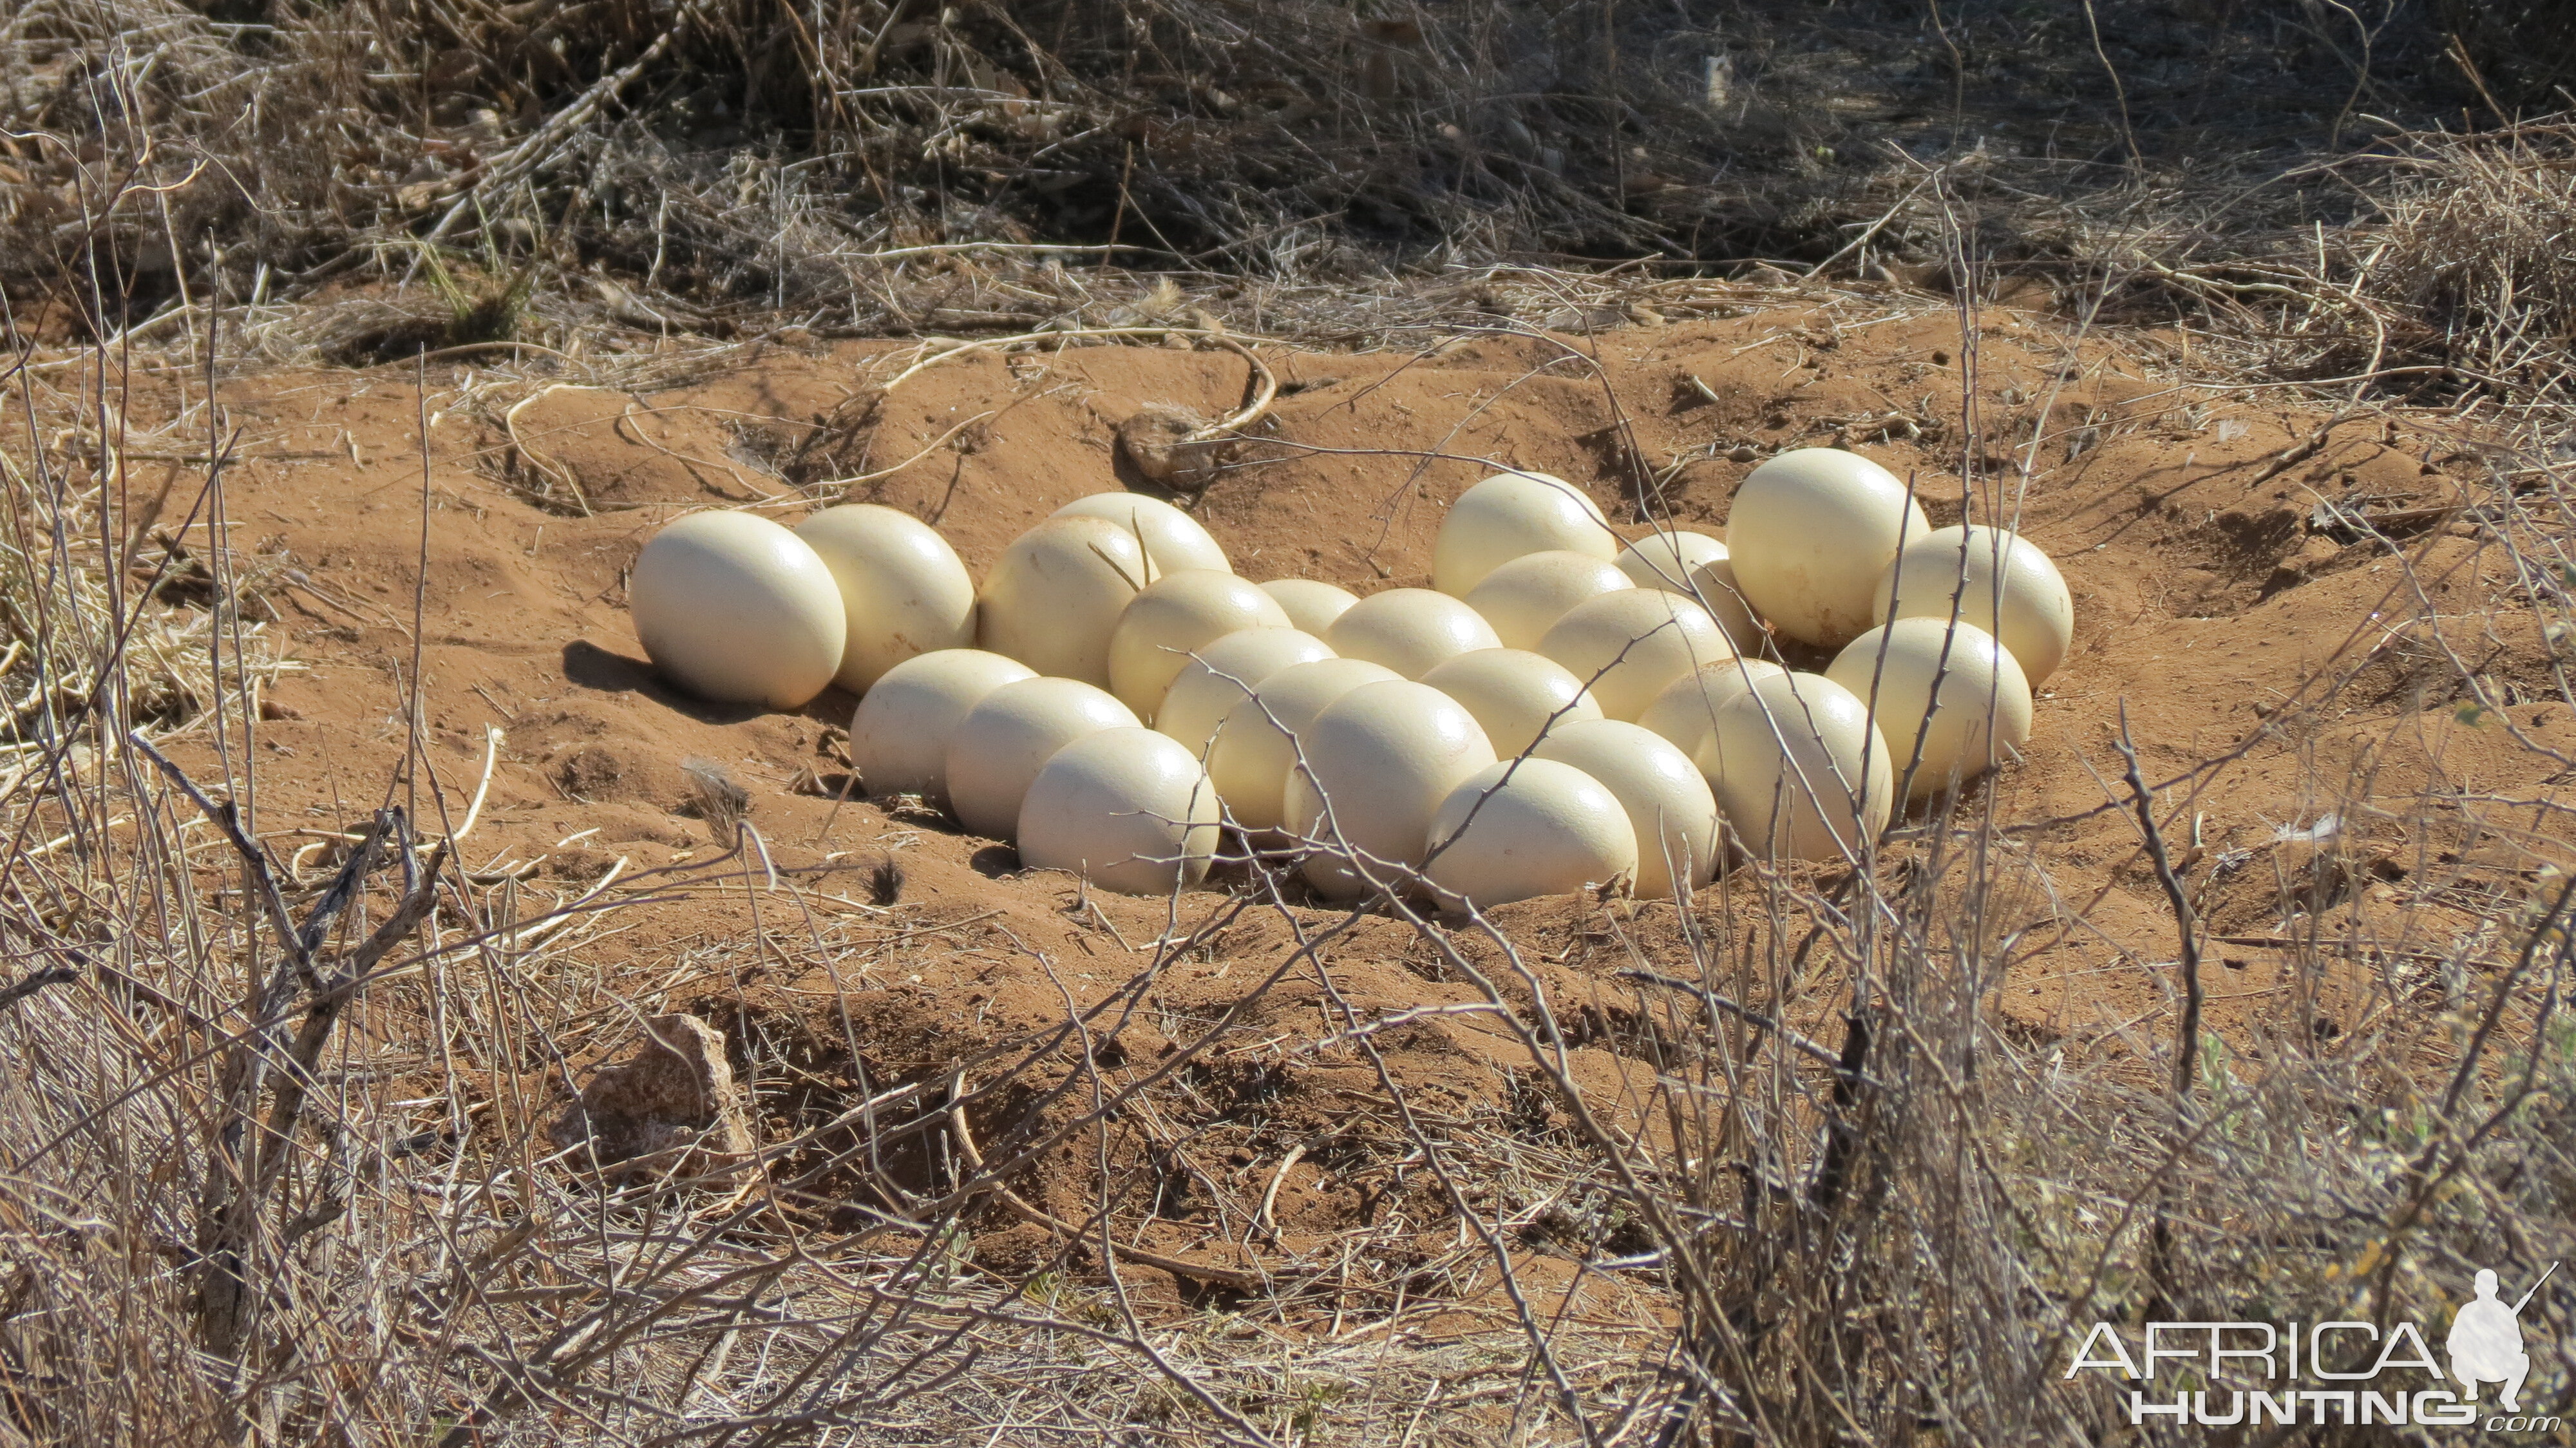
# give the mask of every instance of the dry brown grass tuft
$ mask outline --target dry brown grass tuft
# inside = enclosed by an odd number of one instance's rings
[[[312,338],[335,360],[364,363],[432,347],[564,341],[572,323],[728,337],[788,326],[869,333],[1031,328],[1083,307],[1108,266],[1176,274],[1234,326],[1262,331],[1261,285],[1340,289],[1505,261],[1636,260],[1701,269],[1769,258],[1946,285],[1939,218],[1916,204],[1924,167],[1951,161],[1989,257],[2056,285],[2094,274],[2113,235],[2184,240],[2347,220],[2351,197],[2305,163],[2368,137],[2372,110],[2419,124],[2477,99],[2424,13],[2402,5],[2366,22],[2293,0],[2223,7],[2213,19],[2144,0],[2102,0],[2099,38],[2060,7],[1874,0],[1832,7],[1740,0],[1709,6],[1397,6],[1365,15],[1308,0],[1249,8],[1210,0],[922,7],[848,0],[799,9],[717,0],[643,9],[365,3],[322,9],[287,0],[30,0],[0,22],[1,283],[45,336],[173,326],[204,302],[265,304],[375,291],[377,315]]]
[[[2560,117],[2481,134],[2422,133],[2402,137],[2388,156],[2363,164],[2380,175],[2363,182],[2374,213],[2340,237],[2322,280],[2354,300],[2327,325],[2341,331],[2314,364],[2362,374],[2388,366],[2446,367],[2455,386],[2486,388],[2504,400],[2568,399],[2571,378],[2569,349],[2576,327],[2576,120]]]
[[[2364,204],[2361,213],[2341,227],[2276,235],[2267,245],[2177,265],[2134,243],[2129,253],[2140,274],[2196,297],[2212,309],[2224,332],[2256,341],[2282,375],[2436,402],[2563,409],[2571,399],[2569,339],[2576,336],[2576,256],[2566,241],[2576,230],[2576,121],[2562,115],[2483,131],[2396,133],[2368,152],[2333,164]]]

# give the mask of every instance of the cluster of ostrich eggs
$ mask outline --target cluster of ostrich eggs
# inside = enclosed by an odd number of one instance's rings
[[[871,504],[826,508],[793,529],[738,510],[683,516],[647,543],[630,576],[638,638],[670,679],[708,699],[796,709],[835,683],[859,696],[848,747],[867,793],[916,795],[977,834],[1014,841],[1027,867],[1063,870],[1120,893],[1163,894],[1202,879],[1231,831],[1248,851],[1295,865],[1319,895],[1345,901],[1410,890],[1453,908],[1610,887],[1649,897],[1684,894],[1713,878],[1730,839],[1755,856],[1828,859],[1855,855],[1902,801],[1935,795],[2013,755],[2032,729],[2032,688],[2066,657],[2072,604],[2054,565],[2028,541],[1993,527],[1932,529],[1897,478],[1848,451],[1785,452],[1753,471],[1737,497],[1725,539],[1663,527],[1629,540],[1572,484],[1519,470],[1486,477],[1449,506],[1434,544],[1431,588],[1389,587],[1363,598],[1326,581],[1240,578],[1223,548],[1185,511],[1145,495],[1112,491],[1076,500],[1008,544],[978,587],[947,541],[909,514]],[[1781,639],[1833,653],[1821,674],[1755,656]]]

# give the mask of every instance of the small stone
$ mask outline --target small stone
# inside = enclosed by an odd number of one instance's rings
[[[1224,440],[1200,437],[1212,425],[1208,419],[1185,407],[1169,404],[1148,404],[1116,425],[1119,447],[1137,471],[1156,484],[1188,493],[1202,492],[1215,478],[1228,444]]]
[[[586,1146],[595,1165],[619,1167],[619,1177],[688,1176],[739,1160],[753,1150],[753,1137],[738,1101],[722,1035],[693,1015],[674,1013],[647,1017],[644,1038],[628,1061],[600,1069],[549,1132],[556,1145],[568,1149]]]

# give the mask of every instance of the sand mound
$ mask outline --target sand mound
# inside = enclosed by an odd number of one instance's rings
[[[1048,1217],[1082,1222],[1103,1159],[1046,1135],[1068,1092],[1151,1082],[1107,1159],[1164,1182],[1139,1249],[1214,1264],[1195,1287],[1364,1223],[1437,1221],[1447,1207],[1384,1122],[1380,1063],[1426,1101],[1513,1121],[1543,1143],[1557,1107],[1522,1088],[1520,1029],[1403,924],[1238,899],[1239,875],[1166,905],[1096,895],[922,812],[833,799],[851,698],[833,691],[794,715],[709,707],[658,682],[628,628],[621,584],[644,538],[681,510],[749,504],[792,523],[814,499],[879,501],[937,523],[978,576],[1012,537],[1075,496],[1142,482],[1119,455],[1117,425],[1151,403],[1219,417],[1244,402],[1251,371],[1233,351],[1125,345],[960,355],[882,389],[923,348],[873,344],[767,354],[738,370],[646,396],[434,372],[425,485],[407,371],[256,375],[227,389],[245,437],[227,487],[234,546],[282,562],[270,603],[303,670],[276,686],[255,739],[257,827],[285,856],[363,821],[400,762],[414,654],[440,809],[457,818],[482,775],[487,726],[505,731],[466,863],[485,878],[514,877],[526,915],[609,884],[624,908],[555,932],[518,961],[530,987],[581,1004],[586,1054],[520,1066],[546,1092],[631,1042],[634,1017],[690,1009],[727,1029],[771,1142],[807,1134],[777,1172],[786,1202],[846,1230],[893,1209],[884,1181],[935,1191],[953,1141],[894,1128],[865,1144],[846,1116],[869,1095],[912,1087],[885,1120],[976,1086],[978,1065],[1086,1010],[1089,1045],[972,1109],[985,1159],[1026,1159],[1019,1202],[994,1205],[977,1256],[1034,1266],[1062,1248]],[[2174,925],[2117,786],[2121,715],[2169,811],[2180,868],[2217,940],[2210,1019],[2224,1033],[2287,980],[2280,951],[2330,910],[2358,911],[2399,947],[2346,951],[2343,973],[2314,983],[2316,1032],[2345,1030],[2413,989],[2403,941],[2442,953],[2482,916],[2444,901],[2518,888],[2560,831],[2484,839],[2426,826],[2405,802],[2439,789],[2558,805],[2567,779],[2516,737],[2576,751],[2576,722],[2562,703],[2464,711],[2456,654],[2497,700],[2538,699],[2551,662],[2530,615],[2509,600],[2510,566],[2453,512],[2475,463],[2436,437],[2195,386],[2158,338],[2090,342],[2005,317],[1979,329],[1972,398],[1954,313],[1857,314],[1826,305],[1579,336],[1465,336],[1418,355],[1262,351],[1281,385],[1276,408],[1194,506],[1248,578],[1320,577],[1360,592],[1423,584],[1444,503],[1500,463],[1570,478],[1636,532],[1649,506],[1714,532],[1743,474],[1776,449],[1839,442],[1914,478],[1936,526],[1967,509],[1961,460],[1976,460],[1981,520],[2018,501],[2021,527],[2059,559],[2079,607],[2074,654],[2042,690],[2030,757],[1980,788],[2023,887],[1990,931],[2003,1020],[2075,1061],[2113,1057],[2167,1012]],[[1578,1075],[1613,1113],[1649,1065],[1623,969],[1673,931],[1671,910],[1557,899],[1500,911],[1535,985],[1554,998]],[[762,864],[691,875],[719,853],[681,762],[711,760],[751,792],[751,821],[788,890],[761,892]],[[1758,939],[1756,903],[1722,880],[1705,907]],[[1830,1009],[1829,968],[1791,986],[1793,1016]],[[1379,1263],[1388,1284],[1448,1250],[1427,1238]],[[411,597],[426,488],[428,574],[417,638]],[[1232,1011],[1222,1050],[1166,1056]],[[1142,981],[1148,943],[1177,935],[1190,945]],[[223,773],[202,737],[176,752],[202,778]],[[2380,519],[2385,544],[2344,525],[2346,514]],[[2236,754],[2220,789],[2194,766]],[[1489,945],[1460,948],[1509,978]]]

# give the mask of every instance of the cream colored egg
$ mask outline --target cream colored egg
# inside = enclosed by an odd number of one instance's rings
[[[980,603],[979,646],[1023,662],[1041,674],[1076,679],[1105,688],[1109,683],[1109,644],[1123,610],[1158,574],[1139,547],[1134,535],[1116,524],[1093,516],[1051,518],[1013,541],[986,577]]]
[[[1424,674],[1420,681],[1440,690],[1467,708],[1485,731],[1498,756],[1508,758],[1526,752],[1544,730],[1566,721],[1603,718],[1601,709],[1570,671],[1542,655],[1517,648],[1476,650],[1453,657]]]
[[[2010,531],[1976,524],[1938,529],[1907,545],[1878,587],[1875,619],[1882,624],[1892,617],[1929,617],[1947,620],[1954,616],[1996,635],[2012,653],[2034,688],[2058,669],[2072,644],[2073,602],[2063,576],[2042,549]]]
[[[1260,584],[1287,613],[1292,627],[1320,637],[1342,613],[1358,601],[1356,595],[1333,584],[1311,579],[1283,578]]]
[[[1500,564],[1530,553],[1560,549],[1606,560],[1615,559],[1622,543],[1608,526],[1599,508],[1580,490],[1550,474],[1517,471],[1494,474],[1466,490],[1449,509],[1434,540],[1432,575],[1438,591],[1462,598]]]
[[[1145,550],[1154,560],[1158,573],[1200,568],[1232,572],[1228,556],[1206,529],[1187,513],[1172,504],[1144,494],[1114,491],[1082,497],[1057,510],[1053,517],[1093,517],[1111,522],[1134,537],[1140,532]]]
[[[1549,628],[1574,606],[1601,594],[1629,590],[1638,586],[1624,570],[1609,560],[1561,549],[1523,555],[1498,565],[1465,595],[1464,601],[1488,621],[1504,647],[1535,650]]]
[[[1654,588],[1690,596],[1710,612],[1741,653],[1759,648],[1762,634],[1739,589],[1726,543],[1697,532],[1658,532],[1632,543],[1619,559],[1619,568],[1641,588]]]
[[[1132,711],[1104,690],[1077,680],[1058,677],[1034,677],[999,686],[977,703],[956,726],[944,761],[948,792],[956,816],[970,833],[1005,839],[1015,827],[1027,788],[1057,750],[1078,739],[1111,728],[1142,728]]]
[[[1566,724],[1551,732],[1535,749],[1536,757],[1576,767],[1609,791],[1625,811],[1638,847],[1634,892],[1640,899],[1673,896],[1677,876],[1693,890],[1713,879],[1721,858],[1717,807],[1709,785],[1690,757],[1640,726],[1610,719]]]
[[[933,651],[969,649],[975,643],[976,589],[964,565],[940,533],[900,510],[873,504],[833,506],[814,514],[794,530],[821,558],[835,578],[845,607],[846,641],[836,683],[861,694],[895,664]]]
[[[1728,556],[1726,545],[1716,537],[1693,531],[1660,529],[1628,544],[1617,557],[1617,566],[1639,587],[1688,594],[1690,573],[1702,564]]]
[[[1434,816],[1428,835],[1430,853],[1425,872],[1442,907],[1485,909],[1535,897],[1582,892],[1636,871],[1638,839],[1620,802],[1588,774],[1572,766],[1535,758],[1499,762],[1475,773],[1451,791]]]
[[[1360,685],[1400,679],[1384,666],[1357,659],[1325,658],[1286,667],[1262,680],[1254,690],[1228,710],[1207,749],[1208,770],[1234,823],[1249,832],[1277,831],[1284,822],[1284,793],[1298,756],[1296,736],[1307,730],[1323,709]]]
[[[1710,782],[1733,837],[1756,857],[1821,861],[1854,860],[1888,822],[1894,792],[1891,755],[1862,700],[1821,674],[1791,673],[1762,679],[1723,705],[1696,761]]]
[[[1156,716],[1154,727],[1183,744],[1195,757],[1203,753],[1225,716],[1255,685],[1292,666],[1333,657],[1333,651],[1318,638],[1296,629],[1258,628],[1226,635],[1200,648],[1177,675]]]
[[[831,570],[806,542],[778,523],[748,513],[712,511],[687,515],[666,526],[646,544],[633,566],[628,587],[631,620],[647,656],[679,686],[706,699],[791,710],[806,703],[833,681],[848,638],[845,609]]]
[[[1000,686],[1035,676],[1025,665],[991,652],[959,648],[927,653],[894,665],[878,678],[856,708],[850,726],[849,755],[862,787],[871,795],[916,794],[937,805],[947,804],[946,759],[953,732],[975,705]]]
[[[1568,669],[1589,688],[1606,717],[1633,721],[1673,679],[1734,655],[1733,643],[1707,612],[1689,598],[1659,590],[1634,589],[1597,596],[1571,609],[1546,634],[1537,650]]]
[[[1473,609],[1455,597],[1425,589],[1399,588],[1365,597],[1339,617],[1325,637],[1337,655],[1379,662],[1407,679],[1416,679],[1444,660],[1475,649],[1499,647],[1501,642],[1490,625]]]
[[[1689,575],[1690,588],[1686,591],[1709,611],[1741,652],[1756,650],[1763,644],[1763,631],[1738,582],[1731,556],[1723,556],[1700,563]]]
[[[1303,868],[1309,882],[1328,898],[1353,899],[1390,885],[1423,861],[1431,820],[1452,789],[1496,758],[1482,730],[1463,707],[1427,685],[1399,680],[1359,685],[1323,709],[1299,738],[1305,763],[1290,773],[1283,799],[1286,827],[1318,847]]]
[[[1994,636],[1971,624],[1931,618],[1903,618],[1859,636],[1827,668],[1826,676],[1874,706],[1875,720],[1901,782],[1911,766],[1908,798],[1925,798],[1978,775],[2024,750],[2034,721],[2031,689],[2017,660]]]
[[[1228,634],[1247,629],[1291,627],[1284,609],[1263,589],[1230,573],[1190,568],[1166,574],[1137,595],[1126,608],[1111,636],[1109,665],[1112,691],[1141,717],[1151,720],[1176,676],[1190,661],[1190,653]]]
[[[1837,648],[1874,624],[1873,603],[1877,584],[1903,543],[1928,535],[1931,526],[1900,480],[1874,462],[1838,448],[1805,448],[1781,453],[1751,471],[1734,497],[1726,530],[1737,587],[1759,615],[1795,640]]]
[[[1673,744],[1687,757],[1694,758],[1712,726],[1716,708],[1759,679],[1789,672],[1782,665],[1765,660],[1739,656],[1704,666],[1669,683],[1634,721]]]
[[[1107,890],[1132,895],[1161,895],[1204,879],[1221,836],[1218,797],[1195,757],[1166,736],[1141,728],[1115,728],[1069,742],[1048,759],[1026,792],[1018,817],[1017,848],[1024,866],[1068,870]]]

